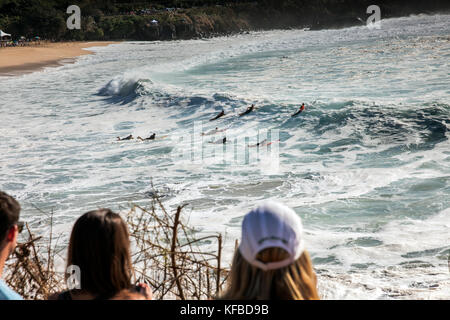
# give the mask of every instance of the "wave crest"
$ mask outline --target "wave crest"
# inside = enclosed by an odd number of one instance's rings
[[[129,77],[122,76],[118,76],[111,80],[103,87],[99,90],[98,95],[103,96],[111,97],[129,101],[134,99],[139,96],[144,95],[149,91],[149,86],[154,83],[149,79]]]

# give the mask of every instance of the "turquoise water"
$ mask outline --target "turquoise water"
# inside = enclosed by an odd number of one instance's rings
[[[94,49],[97,54],[82,57],[74,64],[23,76],[0,79],[0,110],[2,117],[0,151],[0,189],[16,196],[22,202],[24,219],[45,235],[47,218],[36,207],[55,214],[56,230],[65,239],[75,219],[89,209],[108,207],[125,212],[130,203],[147,203],[153,184],[169,207],[188,202],[191,223],[202,233],[225,232],[227,241],[226,262],[231,261],[235,239],[240,237],[241,218],[248,210],[266,199],[276,199],[292,207],[302,217],[306,231],[305,237],[319,276],[321,293],[323,298],[449,298],[450,294],[447,259],[450,252],[450,85],[450,15],[435,15],[383,20],[381,30],[356,27],[339,30],[307,31],[273,31],[206,40],[125,43]],[[210,154],[223,152],[222,145],[213,143],[223,138],[238,139],[236,150],[254,142],[263,130],[270,130],[269,141],[276,141],[268,150],[276,152],[258,161],[249,157],[244,164],[233,159],[239,152],[225,154],[226,163]],[[117,136],[148,136],[154,132],[165,138],[154,142],[115,142]],[[227,132],[204,136],[202,145],[191,145],[191,137],[199,138],[199,124],[206,133],[216,127]],[[242,119],[236,116],[253,102],[259,108]],[[308,107],[298,118],[290,117],[302,102]],[[201,155],[195,161],[180,157],[187,147],[189,154]],[[223,109],[228,115],[214,122],[207,121]]]

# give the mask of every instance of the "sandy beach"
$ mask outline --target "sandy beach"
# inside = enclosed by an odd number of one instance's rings
[[[14,76],[37,71],[45,67],[58,66],[62,65],[64,63],[74,62],[76,57],[88,54],[92,54],[94,52],[84,49],[92,47],[105,46],[118,42],[62,42],[58,43],[44,43],[39,46],[25,47],[16,47],[0,48],[0,76]]]

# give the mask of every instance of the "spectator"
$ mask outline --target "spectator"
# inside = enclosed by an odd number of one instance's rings
[[[76,221],[71,234],[69,245],[67,266],[78,266],[80,271],[80,289],[74,289],[53,295],[50,299],[55,300],[105,300],[109,299],[120,300],[150,300],[152,296],[150,288],[145,284],[140,284],[136,286],[131,285],[132,267],[129,236],[126,224],[120,216],[108,209],[100,209],[85,213]]]
[[[273,202],[269,202],[248,213],[244,218],[242,225],[242,237],[240,245],[234,257],[227,289],[221,299],[246,300],[308,300],[319,299],[316,286],[317,281],[308,252],[304,248],[304,241],[302,233],[302,223],[300,217],[291,209],[281,204]]]
[[[23,223],[19,222],[19,217],[21,208],[17,201],[6,193],[0,191],[0,300],[22,300],[22,297],[7,286],[3,280],[1,280],[3,269],[6,261],[13,252],[16,246],[17,236],[21,231],[23,227]]]

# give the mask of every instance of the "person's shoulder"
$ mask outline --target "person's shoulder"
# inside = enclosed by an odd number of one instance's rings
[[[51,294],[48,298],[48,300],[59,300],[60,293],[53,293],[55,294]]]
[[[149,285],[145,283],[140,283],[135,286],[129,289],[124,290],[114,297],[114,299],[123,300],[152,300],[153,296],[153,295],[152,291]]]
[[[132,290],[123,290],[123,291],[119,293],[110,300],[149,300],[145,295],[139,292]]]
[[[4,281],[0,279],[0,300],[23,300],[23,299],[20,295],[10,288],[8,287]]]

